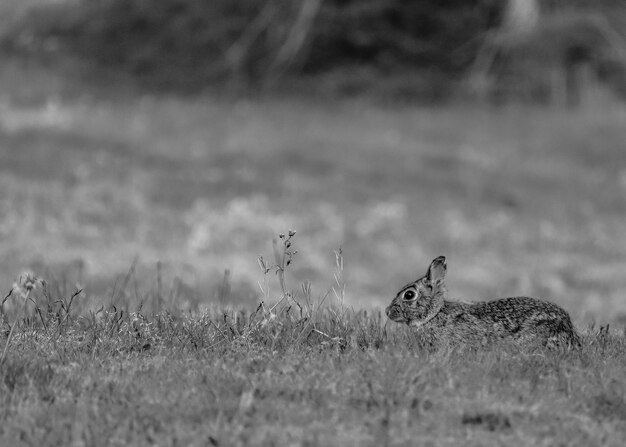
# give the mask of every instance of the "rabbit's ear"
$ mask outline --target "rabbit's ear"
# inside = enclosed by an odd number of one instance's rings
[[[447,270],[446,259],[444,256],[439,256],[432,261],[428,269],[426,276],[427,280],[434,284],[443,282]]]

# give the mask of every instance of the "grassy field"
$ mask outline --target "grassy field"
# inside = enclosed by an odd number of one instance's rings
[[[17,288],[12,299],[37,301],[41,306],[29,319],[8,318],[9,346],[0,360],[1,444],[17,446],[77,445],[106,446],[339,445],[382,446],[425,445],[621,446],[626,435],[626,339],[623,331],[587,327],[580,351],[522,349],[507,345],[477,350],[446,346],[433,351],[414,331],[392,324],[384,325],[381,313],[349,310],[336,301],[322,307],[288,298],[274,307],[260,306],[253,312],[221,311],[217,308],[201,315],[161,313],[147,317],[140,313],[111,308],[74,315],[69,297],[57,303],[40,283],[37,289]]]
[[[33,96],[15,87],[11,73],[5,72],[0,139],[1,269],[6,292],[23,268],[31,269],[48,284],[30,293],[40,312],[16,290],[3,305],[6,353],[0,367],[1,445],[209,445],[530,445],[622,445],[626,434],[624,302],[624,163],[625,111],[619,106],[567,112],[536,108],[427,108],[373,104],[363,100],[325,103],[299,98],[228,101],[155,97]],[[451,296],[469,298],[516,294],[539,294],[568,308],[585,337],[581,352],[521,351],[512,347],[479,351],[425,349],[416,333],[387,322],[381,312],[399,286],[423,272],[432,256],[448,255]],[[271,311],[268,305],[284,295],[276,274],[260,272],[257,255],[274,264],[272,237],[290,227],[298,229],[284,287],[296,299]],[[56,91],[64,80],[46,78],[37,88]],[[344,256],[336,263],[335,251],[340,245]],[[42,75],[24,70],[21,79]]]
[[[434,107],[385,103],[365,98],[333,100],[300,96],[236,99],[212,96],[180,97],[142,94],[112,80],[89,86],[78,73],[54,71],[39,63],[0,56],[0,285],[3,301],[0,373],[0,445],[196,445],[374,445],[622,445],[626,435],[626,299],[626,106],[609,100],[576,111],[526,106],[449,105]],[[581,351],[520,350],[510,346],[484,350],[428,349],[414,332],[388,322],[381,312],[402,285],[422,274],[436,255],[448,256],[448,286],[452,298],[485,299],[511,295],[541,296],[567,308],[584,337]],[[285,266],[279,244],[277,257],[271,239],[294,228],[292,264]],[[30,292],[18,277],[25,270],[46,281]],[[271,265],[278,263],[288,268],[283,284]],[[13,1],[12,14],[20,14],[29,3]],[[257,258],[261,256],[270,269],[264,275]],[[13,16],[0,14],[0,27]]]
[[[535,107],[442,106],[438,108],[371,103],[366,100],[320,101],[309,98],[261,98],[245,100],[143,96],[90,89],[24,64],[4,64],[0,84],[0,278],[7,285],[25,268],[57,282],[89,284],[88,294],[109,296],[116,277],[122,278],[135,261],[134,277],[139,295],[152,294],[158,275],[164,289],[176,289],[178,304],[194,308],[213,302],[226,269],[230,270],[232,304],[257,304],[259,272],[256,256],[271,254],[271,238],[290,227],[298,231],[299,246],[293,286],[311,280],[315,296],[324,296],[332,285],[333,251],[342,246],[346,263],[347,301],[359,307],[381,306],[405,283],[423,271],[432,258],[443,253],[449,258],[451,295],[470,299],[515,294],[542,295],[570,309],[577,320],[617,317],[625,312],[626,262],[626,163],[626,111],[623,105],[608,103],[581,110],[564,111]]]

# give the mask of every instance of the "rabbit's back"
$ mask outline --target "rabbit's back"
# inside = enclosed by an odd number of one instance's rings
[[[570,318],[567,312],[555,304],[535,298],[525,297],[512,297],[495,300],[470,303],[445,301],[440,311],[432,321],[430,326],[445,336],[471,341],[485,342],[508,338],[523,342],[537,339],[555,343],[578,344],[578,338]]]

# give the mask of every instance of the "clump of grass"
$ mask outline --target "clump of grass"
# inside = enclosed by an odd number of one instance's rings
[[[297,348],[302,344],[308,344],[315,339],[322,347],[331,346],[344,349],[348,342],[349,331],[346,330],[346,317],[344,303],[345,285],[342,278],[343,260],[340,250],[336,252],[335,285],[316,301],[312,294],[312,286],[310,282],[301,283],[300,290],[291,289],[287,280],[287,273],[297,252],[294,247],[296,231],[290,229],[286,234],[282,233],[273,240],[274,263],[270,264],[261,256],[257,259],[263,275],[263,282],[259,284],[263,298],[255,313],[261,317],[250,330],[260,336],[260,339],[269,344],[272,351],[276,348]],[[279,299],[273,299],[268,275],[273,272],[277,276],[279,287]],[[323,306],[331,290],[337,299],[338,306]]]
[[[135,263],[119,286],[115,289],[107,303],[101,302],[96,309],[75,309],[76,302],[86,295],[82,288],[66,295],[53,297],[47,282],[31,274],[22,275],[2,302],[0,309],[7,336],[0,361],[4,362],[12,348],[18,350],[16,336],[23,349],[28,339],[42,341],[52,346],[64,346],[61,356],[66,359],[70,351],[85,352],[100,356],[116,352],[144,352],[162,349],[181,349],[186,352],[222,351],[226,349],[258,349],[272,353],[286,353],[306,349],[322,350],[331,348],[340,352],[382,350],[399,347],[413,353],[426,353],[435,349],[420,334],[403,327],[387,327],[386,319],[380,310],[356,310],[346,305],[347,284],[344,278],[344,259],[342,249],[335,250],[335,269],[332,285],[324,292],[315,297],[311,282],[294,285],[289,274],[297,255],[295,231],[291,230],[273,239],[273,263],[261,256],[257,259],[263,278],[259,283],[260,295],[258,304],[253,308],[232,307],[224,303],[228,293],[222,292],[218,303],[202,312],[182,312],[163,299],[165,295],[159,275],[156,296],[159,306],[152,306],[152,313],[144,311],[144,299],[136,299],[136,308],[132,310],[124,300],[126,287],[131,281]],[[624,334],[610,333],[608,324],[597,331],[589,327],[584,338],[586,350],[602,357],[617,346],[625,346]],[[226,272],[219,290],[230,290],[230,277]],[[454,352],[454,345],[443,349]],[[57,287],[57,296],[62,288]]]
[[[296,231],[290,230],[285,234],[280,234],[273,242],[274,262],[270,264],[261,256],[258,260],[264,279],[260,285],[261,299],[254,311],[226,306],[212,307],[202,313],[185,313],[165,304],[159,267],[157,270],[157,290],[152,299],[158,301],[158,305],[152,306],[152,313],[145,313],[143,301],[136,290],[136,309],[130,310],[126,290],[132,280],[135,269],[135,262],[119,285],[115,285],[107,304],[101,303],[94,309],[73,312],[75,301],[86,293],[80,288],[66,297],[59,295],[64,287],[56,287],[57,297],[53,298],[47,282],[31,274],[22,275],[5,298],[1,307],[3,320],[8,329],[1,362],[7,357],[17,332],[23,349],[28,333],[54,346],[65,346],[59,354],[64,359],[79,352],[100,356],[116,352],[144,352],[152,350],[178,348],[188,351],[221,350],[234,347],[282,352],[307,347],[346,349],[355,330],[352,326],[358,318],[344,305],[343,258],[340,250],[335,253],[336,263],[335,284],[322,296],[315,300],[310,282],[301,283],[299,289],[292,287],[288,274],[297,253],[294,247]],[[360,328],[363,347],[368,344],[363,335],[374,320],[361,319]],[[220,289],[229,290],[229,274],[225,275]],[[326,299],[332,293],[338,302],[327,306]],[[274,275],[278,287],[275,295],[272,288]],[[221,306],[226,296],[225,291],[219,301]],[[6,311],[7,303],[12,304],[14,309]]]

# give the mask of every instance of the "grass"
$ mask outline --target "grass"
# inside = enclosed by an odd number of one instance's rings
[[[340,288],[334,300],[321,306],[290,290],[272,307],[262,302],[254,312],[229,310],[217,307],[202,314],[126,312],[113,306],[78,315],[70,310],[70,298],[58,300],[35,278],[24,278],[9,299],[32,298],[38,309],[3,315],[6,326],[12,320],[16,329],[0,365],[0,397],[2,404],[0,439],[6,445],[199,445],[359,445],[394,446],[419,444],[432,445],[620,445],[626,433],[625,369],[626,335],[623,330],[586,328],[581,350],[568,351],[532,349],[504,346],[474,350],[447,346],[434,351],[409,327],[383,323],[381,312],[356,311],[342,306]],[[285,252],[292,249],[285,239],[277,254],[281,264],[267,267],[268,281],[285,282],[288,278],[274,276],[274,269],[288,274]],[[338,253],[337,274],[339,287],[342,263]]]
[[[350,349],[341,352],[329,347],[305,347],[283,355],[249,342],[228,344],[222,349],[199,349],[179,346],[157,347],[154,353],[97,352],[96,360],[88,353],[65,354],[70,362],[66,366],[42,359],[24,361],[14,357],[3,367],[5,403],[2,438],[9,445],[56,445],[82,442],[88,445],[303,445],[407,445],[416,442],[435,445],[484,444],[536,445],[620,445],[624,435],[626,408],[622,394],[614,394],[623,384],[623,341],[613,340],[603,355],[592,346],[580,354],[554,358],[527,354],[506,355],[494,351],[451,359],[447,354],[428,355],[402,345],[385,344],[377,351]]]

